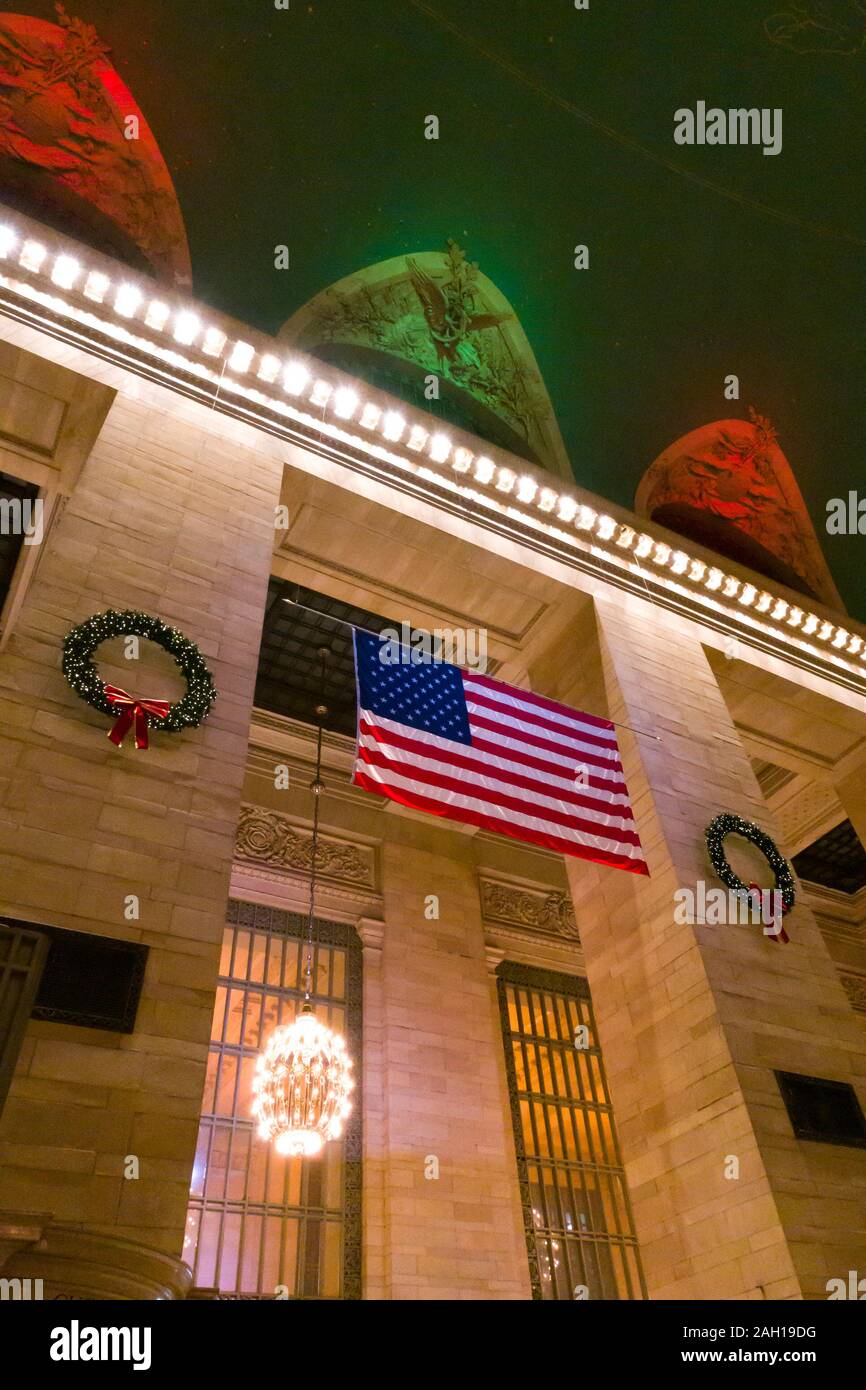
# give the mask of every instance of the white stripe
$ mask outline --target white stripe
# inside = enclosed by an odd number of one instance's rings
[[[525,799],[528,805],[539,806],[593,822],[604,828],[636,833],[635,821],[605,810],[603,802],[597,807],[580,807],[568,804],[556,797],[518,787],[511,780],[443,764],[435,758],[426,757],[414,751],[408,751],[380,741],[369,735],[362,735],[359,741],[361,746],[380,752],[392,762],[398,763],[406,769],[418,767],[435,774],[443,774],[463,782],[479,791],[488,789],[493,793],[502,793]],[[571,784],[565,784],[570,791]]]
[[[514,812],[494,804],[456,792],[448,792],[419,783],[398,773],[364,763],[359,760],[356,764],[357,771],[383,787],[390,787],[435,801],[456,809],[471,810],[502,821],[580,845],[643,863],[641,846],[612,841],[603,836],[580,831],[546,821],[541,818]]]
[[[463,671],[464,688],[471,692],[509,708],[522,712],[530,716],[536,715],[540,718],[546,718],[579,733],[591,734],[601,739],[618,750],[617,738],[614,730],[607,730],[581,720],[580,713],[574,710],[572,718],[554,711],[525,698],[521,698],[523,692],[516,688],[511,688],[507,691],[492,689],[473,679],[472,674]]]
[[[502,750],[525,754],[543,762],[555,777],[558,771],[563,771],[571,786],[577,767],[587,767],[590,776],[602,781],[624,781],[621,771],[610,767],[601,768],[583,763],[577,758],[557,755],[546,750],[538,749],[504,733],[497,735],[491,731],[478,729],[477,737],[495,741]],[[361,716],[375,726],[379,726],[385,730],[421,741],[433,748],[469,753],[486,762],[495,756],[484,750],[416,728],[361,709]],[[588,792],[618,804],[630,805],[626,792],[607,792],[601,788],[584,788]],[[524,768],[514,762],[515,769],[527,776],[549,776],[533,768]]]

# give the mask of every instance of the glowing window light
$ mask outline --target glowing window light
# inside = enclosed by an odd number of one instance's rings
[[[436,433],[432,438],[430,442],[429,451],[431,457],[435,462],[442,463],[446,462],[451,452],[452,445],[448,437],[440,433]]]
[[[35,273],[39,271],[47,253],[47,247],[33,240],[26,240],[23,245],[19,259],[19,264],[24,268]]]
[[[319,407],[324,407],[332,395],[333,389],[330,383],[322,379],[318,379],[314,384],[313,389],[310,396],[310,400],[313,405]]]
[[[598,517],[596,527],[599,538],[603,540],[608,540],[612,538],[617,528],[617,523],[613,518],[604,514]]]
[[[277,1027],[257,1060],[253,1083],[253,1114],[259,1123],[259,1137],[273,1142],[278,1153],[289,1156],[312,1156],[320,1152],[326,1142],[339,1138],[351,1109],[350,1095],[355,1085],[351,1076],[352,1062],[346,1052],[344,1039],[327,1028],[307,1006],[291,1024]]]
[[[706,573],[707,566],[704,562],[693,558],[690,562],[689,573],[689,578],[694,582],[698,583],[702,582]]]
[[[517,476],[514,471],[506,467],[500,467],[497,472],[496,485],[497,490],[507,493],[511,491],[516,481]]]
[[[858,653],[863,646],[863,638],[857,635],[853,635],[848,645],[847,649],[848,653],[853,655]]]
[[[453,456],[452,465],[455,471],[463,473],[468,471],[472,464],[474,456],[471,451],[463,447],[458,447],[455,451]]]
[[[825,620],[821,624],[820,628],[817,635],[819,640],[824,641],[828,641],[834,629],[834,625],[830,622]]]
[[[187,310],[182,310],[176,315],[174,329],[174,336],[177,342],[188,347],[194,342],[200,331],[202,326],[198,316]]]
[[[648,557],[652,552],[655,544],[653,538],[645,534],[641,534],[635,547],[635,554],[636,558],[641,559]]]
[[[0,227],[0,257],[6,258],[10,252],[14,249],[18,239],[15,233],[10,227],[4,225]]]
[[[616,541],[617,546],[628,550],[634,544],[637,534],[631,526],[622,525]]]
[[[340,418],[349,419],[354,415],[359,403],[359,399],[356,393],[350,389],[344,387],[337,390],[334,395],[333,406],[335,412]]]
[[[706,587],[713,591],[718,590],[721,586],[725,576],[718,568],[712,567],[709,571],[705,581]]]
[[[788,605],[786,601],[777,598],[771,614],[772,619],[779,621],[783,619],[788,610]]]
[[[83,292],[86,297],[97,303],[102,303],[110,288],[111,283],[108,276],[98,271],[91,271],[88,275],[83,287]]]
[[[120,285],[115,296],[114,307],[116,312],[123,317],[130,318],[134,316],[142,301],[143,296],[137,286],[127,283]],[[165,325],[160,323],[160,327]]]
[[[52,281],[62,288],[71,289],[81,273],[80,263],[73,257],[66,255],[58,255],[54,263],[51,275]]]
[[[804,635],[811,635],[818,629],[819,620],[815,614],[809,614],[803,626],[802,631]]]
[[[228,364],[229,370],[241,374],[246,373],[251,365],[255,355],[255,349],[251,344],[238,340],[234,346]]]
[[[264,354],[259,365],[258,376],[259,379],[269,384],[273,383],[279,375],[282,364],[280,359],[272,354]]]
[[[309,381],[309,372],[301,363],[290,363],[285,370],[283,378],[283,385],[286,392],[292,395],[298,395],[302,393]]]
[[[476,461],[474,473],[475,480],[482,484],[486,484],[491,481],[496,471],[496,466],[492,460],[485,456],[480,456]]]
[[[738,602],[745,606],[752,606],[758,592],[755,586],[749,584],[745,584],[738,598]]]
[[[734,597],[737,593],[740,587],[740,581],[731,576],[726,576],[724,583],[723,592],[725,597]]]
[[[400,440],[405,429],[405,420],[400,414],[394,411],[387,411],[385,415],[382,431],[386,439],[395,442]]]
[[[671,555],[671,547],[667,544],[663,542],[659,542],[655,545],[652,558],[653,562],[661,566],[666,565]]]
[[[161,331],[167,323],[170,313],[170,307],[162,301],[154,300],[149,305],[145,318],[145,324],[154,330]],[[136,311],[134,307],[128,311],[129,316]],[[129,290],[133,287],[125,287]],[[115,305],[117,309],[117,300]],[[119,299],[121,291],[118,295]]]
[[[523,476],[518,480],[517,493],[517,500],[522,503],[531,504],[538,491],[538,486],[534,479],[528,476]]]
[[[773,595],[763,590],[759,595],[755,605],[758,612],[764,613],[768,611],[773,602]]]
[[[597,517],[597,513],[591,508],[584,504],[580,504],[575,520],[575,525],[582,530],[591,530],[595,524]]]
[[[803,618],[803,610],[794,606],[791,610],[786,620],[787,624],[793,627],[797,627],[801,622]]]
[[[831,644],[836,648],[840,649],[845,646],[850,634],[845,630],[841,628],[838,628]]]
[[[538,500],[538,506],[544,512],[552,512],[556,506],[558,498],[558,494],[553,490],[549,488],[542,488]]]
[[[205,333],[202,345],[202,350],[206,355],[217,356],[222,352],[226,342],[226,334],[220,330],[210,326]]]
[[[379,406],[369,402],[364,405],[360,419],[360,424],[363,428],[371,430],[376,428],[382,416],[382,411]]]
[[[407,443],[407,447],[415,451],[419,451],[424,448],[430,433],[419,424],[415,424],[411,428]]]
[[[578,509],[578,505],[575,499],[567,496],[562,496],[559,500],[557,511],[558,520],[568,523],[572,521],[576,515]]]
[[[679,551],[675,551],[671,558],[671,566],[672,572],[679,575],[685,573],[689,564],[689,557],[685,552]]]

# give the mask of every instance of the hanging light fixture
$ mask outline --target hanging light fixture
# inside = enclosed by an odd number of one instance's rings
[[[339,1138],[351,1107],[350,1095],[354,1085],[351,1075],[352,1064],[342,1036],[331,1031],[314,1013],[311,1001],[315,896],[320,797],[324,787],[321,777],[323,719],[329,711],[322,703],[315,709],[318,725],[316,773],[310,787],[314,800],[310,893],[304,1003],[293,1023],[276,1028],[258,1059],[253,1082],[253,1113],[259,1122],[259,1137],[272,1141],[279,1154],[310,1157],[319,1153],[327,1141]],[[323,675],[328,655],[328,648],[318,649]]]

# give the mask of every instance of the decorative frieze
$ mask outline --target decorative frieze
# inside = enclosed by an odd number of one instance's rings
[[[481,878],[482,915],[487,919],[542,933],[579,941],[579,934],[572,902],[568,894],[558,891],[533,890],[495,880]]]
[[[840,976],[853,1008],[858,1011],[866,1012],[866,976],[848,974],[844,974]]]
[[[309,872],[312,867],[312,835],[278,813],[261,807],[243,805],[237,829],[236,852],[237,859],[276,866],[289,871]],[[373,849],[319,834],[315,871],[324,878],[373,888],[376,879]]]

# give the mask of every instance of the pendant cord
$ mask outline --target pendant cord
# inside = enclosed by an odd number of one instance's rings
[[[311,849],[310,889],[308,923],[308,947],[305,976],[304,1011],[311,1012],[312,974],[314,946],[315,902],[320,800],[324,787],[321,777],[322,747],[323,739],[323,721],[328,712],[327,705],[320,703],[316,706],[317,728],[316,769],[314,779],[310,786],[314,799],[313,827]],[[325,668],[329,654],[329,648],[323,647],[319,649],[321,667],[320,675],[322,690],[324,687]]]

